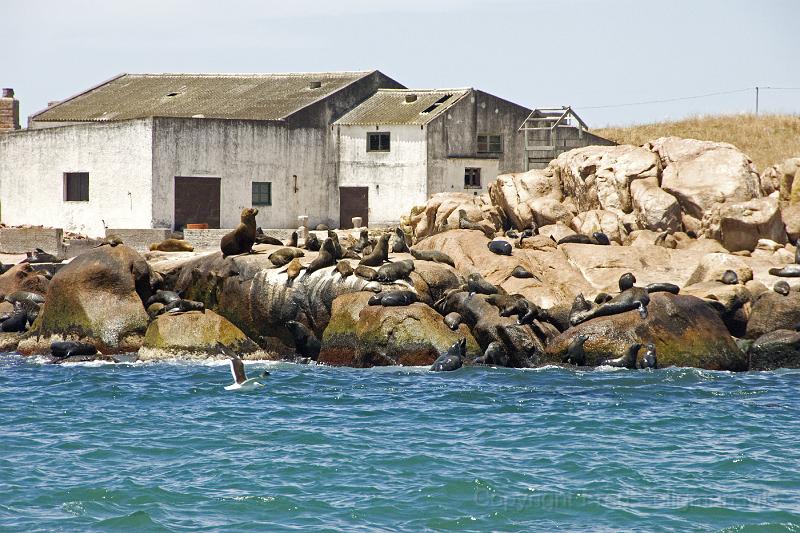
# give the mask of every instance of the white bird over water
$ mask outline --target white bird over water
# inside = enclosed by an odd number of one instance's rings
[[[231,385],[225,386],[225,390],[240,390],[244,391],[253,389],[264,386],[263,381],[270,375],[268,371],[264,371],[257,377],[251,378],[247,378],[243,361],[238,355],[220,343],[218,343],[218,349],[222,353],[230,358],[230,366],[234,381]]]

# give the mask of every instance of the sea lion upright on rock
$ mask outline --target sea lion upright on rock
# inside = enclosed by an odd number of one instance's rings
[[[362,253],[366,247],[370,244],[368,231],[365,227],[359,231],[359,238],[357,242],[350,248],[357,253]]]
[[[650,302],[650,298],[647,290],[643,288],[635,286],[636,278],[630,273],[625,273],[620,278],[618,283],[621,292],[606,303],[593,307],[587,302],[583,301],[590,308],[583,311],[579,311],[575,309],[575,304],[573,304],[573,309],[570,314],[570,324],[574,326],[596,317],[612,315],[636,309],[637,308],[642,319],[647,318],[647,306]]]
[[[344,256],[342,248],[339,239],[338,234],[333,230],[327,230],[328,238],[332,241],[335,252],[334,256],[337,260],[342,258]]]
[[[314,259],[306,269],[306,277],[318,270],[327,267],[334,266],[336,263],[334,242],[330,238],[326,238],[321,247],[318,257]]]
[[[431,366],[430,370],[435,371],[453,371],[462,367],[466,354],[466,339],[462,338],[451,346],[446,353],[438,357]]]
[[[392,244],[392,253],[408,253],[409,249],[406,240],[406,235],[400,227],[394,229],[395,238]]]
[[[382,265],[384,262],[388,262],[389,242],[391,235],[386,233],[381,236],[371,254],[363,258],[358,264],[373,267]]]
[[[309,251],[319,251],[321,246],[321,245],[315,233],[310,233],[304,244],[305,249]]]
[[[573,338],[568,347],[567,352],[562,358],[562,363],[578,366],[585,366],[586,362],[586,355],[584,349],[584,344],[589,339],[588,335],[580,334]]]
[[[336,270],[340,275],[342,280],[343,280],[350,275],[354,274],[354,270],[350,264],[347,260],[342,259],[338,261],[336,266]]]
[[[241,212],[240,223],[236,229],[222,237],[220,247],[224,257],[248,253],[253,253],[252,248],[255,242],[256,234],[256,222],[255,218],[258,213],[258,209],[254,208],[246,208]]]
[[[636,368],[637,360],[637,356],[642,344],[634,343],[629,347],[624,355],[615,359],[608,359],[602,362],[601,365],[621,368],[634,369]]]

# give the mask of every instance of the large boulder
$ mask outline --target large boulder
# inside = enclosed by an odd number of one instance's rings
[[[761,295],[752,307],[746,333],[747,338],[756,339],[767,333],[780,329],[793,329],[800,321],[800,293],[793,291],[785,296],[771,291]]]
[[[723,274],[728,270],[734,271],[737,275],[739,283],[743,284],[753,279],[753,270],[744,259],[738,256],[731,255],[727,253],[710,253],[702,257],[686,283],[688,285],[704,282],[713,281],[721,281]]]
[[[686,214],[698,220],[702,220],[705,214],[718,203],[731,202],[743,202],[762,196],[759,177],[750,159],[733,145],[726,143],[669,137],[662,137],[644,145],[660,158],[663,169],[661,176],[661,187],[677,199]]]
[[[781,244],[787,242],[786,233],[779,203],[776,197],[765,197],[738,203],[720,205],[708,212],[703,224],[727,249],[733,251],[746,250],[753,251],[760,239],[769,239]]]
[[[754,341],[749,350],[750,364],[750,370],[773,370],[779,368],[800,368],[800,332],[792,330],[780,329],[764,334]]]
[[[626,240],[627,234],[623,221],[614,212],[605,210],[591,210],[577,214],[571,222],[572,229],[581,234],[590,236],[595,232],[603,232],[610,240],[621,244]]]
[[[609,316],[592,319],[568,330],[551,340],[546,350],[545,363],[560,363],[574,337],[580,334],[588,335],[588,339],[584,345],[588,366],[596,366],[606,359],[621,357],[630,345],[637,343],[655,343],[659,367],[673,366],[738,371],[747,370],[747,361],[715,311],[700,299],[692,296],[656,293],[651,295],[647,318],[642,319],[636,310]]]
[[[452,229],[459,229],[459,210],[464,210],[469,220],[476,223],[485,228],[486,231],[496,231],[503,227],[504,217],[502,210],[491,204],[488,195],[475,195],[464,193],[439,193],[432,196],[424,206],[418,206],[413,208],[408,221],[415,241]]]
[[[266,354],[260,350],[257,344],[250,339],[238,328],[225,318],[210,310],[204,312],[194,311],[185,313],[161,315],[151,322],[146,331],[142,347],[138,353],[139,360],[190,359],[200,359],[224,357],[217,348],[218,342],[236,352],[242,359],[265,358]]]
[[[7,296],[16,291],[24,291],[33,292],[41,295],[45,295],[48,287],[49,281],[44,275],[33,269],[29,263],[22,263],[13,266],[0,276],[0,295]]]
[[[780,201],[785,203],[800,204],[800,182],[797,178],[800,171],[800,157],[794,157],[786,160],[765,170],[761,177],[762,183],[768,182],[769,186],[774,190],[778,190]]]
[[[639,227],[655,231],[666,231],[673,233],[682,230],[681,208],[676,198],[659,187],[657,178],[637,179],[631,183],[630,190],[637,222]]]
[[[800,202],[794,204],[782,206],[782,218],[785,224],[785,229],[789,240],[800,245],[800,218]]]
[[[133,249],[124,245],[99,247],[76,257],[54,275],[49,285],[46,300],[26,339],[20,343],[19,350],[24,353],[48,353],[51,341],[69,338],[76,338],[94,345],[104,354],[138,351],[148,324],[148,318],[143,303],[151,295],[155,278],[147,262]]]
[[[430,366],[435,359],[461,338],[467,338],[467,355],[471,358],[481,354],[480,350],[466,326],[462,324],[458,331],[454,331],[445,325],[441,315],[425,304],[415,303],[408,306],[396,307],[370,306],[366,304],[370,294],[359,293],[340,296],[334,302],[332,317],[322,339],[322,347],[318,362],[341,366],[366,367],[391,365],[414,366]]]
[[[694,296],[706,300],[717,312],[733,337],[744,337],[751,310],[752,295],[748,288],[743,284],[728,285],[717,281],[705,281],[686,286],[681,290],[681,294]]]
[[[550,163],[549,169],[559,181],[564,195],[574,199],[580,212],[598,209],[614,211],[620,214],[633,212],[633,205],[630,192],[631,182],[638,179],[649,178],[657,178],[659,174],[659,162],[657,157],[646,149],[629,145],[617,146],[590,146],[571,150],[563,153]]]
[[[567,223],[571,220],[575,213],[562,203],[563,197],[560,183],[551,170],[540,170],[536,169],[524,173],[500,175],[490,186],[488,190],[492,203],[500,208],[511,225],[518,229],[530,228],[533,222],[538,226],[554,223],[560,221]]]

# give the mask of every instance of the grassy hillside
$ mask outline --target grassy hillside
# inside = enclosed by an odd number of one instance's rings
[[[800,116],[782,115],[762,115],[742,114],[740,115],[698,116],[682,120],[624,127],[607,128],[592,130],[596,134],[613,140],[619,143],[640,145],[650,140],[663,136],[673,136],[727,142],[736,146],[744,152],[753,160],[759,172],[790,157],[800,156]]]

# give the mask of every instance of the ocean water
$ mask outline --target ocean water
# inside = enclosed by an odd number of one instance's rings
[[[268,367],[272,374],[266,387],[246,393],[223,390],[231,380],[227,364],[177,363],[46,366],[11,354],[0,356],[0,531],[703,531],[800,531],[800,371],[734,374],[683,369],[648,371],[576,371],[554,368],[531,370],[467,368],[451,373],[433,373],[421,368],[350,369],[257,362],[247,365],[251,374]]]

